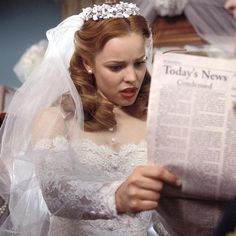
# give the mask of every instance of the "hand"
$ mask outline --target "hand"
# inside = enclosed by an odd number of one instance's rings
[[[156,208],[158,204],[160,198],[160,194],[164,186],[164,182],[170,184],[174,186],[180,186],[181,184],[178,178],[166,169],[157,165],[153,166],[140,166],[136,167],[132,173],[125,182],[123,182],[116,192],[115,196],[116,200],[116,206],[118,213],[138,212],[146,210],[151,210]]]

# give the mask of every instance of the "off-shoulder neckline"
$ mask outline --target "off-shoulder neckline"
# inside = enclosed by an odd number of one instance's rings
[[[131,150],[140,149],[146,148],[146,140],[142,140],[137,143],[125,143],[118,146],[118,148],[114,148],[110,145],[103,143],[105,144],[99,144],[94,141],[94,140],[87,138],[84,137],[80,139],[72,142],[71,141],[71,146],[76,148],[77,147],[82,147],[83,144],[88,143],[91,148],[94,147],[100,150],[106,151],[110,153],[119,153],[128,149]],[[65,147],[69,147],[69,141],[63,136],[57,136],[52,139],[42,139],[37,142],[34,146],[34,149],[48,149],[64,150],[63,148],[61,149],[59,145],[64,145]]]

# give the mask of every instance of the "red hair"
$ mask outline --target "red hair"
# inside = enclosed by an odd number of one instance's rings
[[[125,18],[112,18],[98,21],[90,20],[84,23],[83,27],[75,33],[75,51],[72,57],[69,70],[70,70],[71,77],[80,95],[82,101],[84,112],[85,121],[84,123],[86,131],[91,131],[106,130],[116,125],[116,121],[113,112],[113,104],[102,97],[97,91],[97,89],[93,75],[89,74],[85,68],[83,62],[89,62],[90,64],[94,64],[94,60],[96,53],[99,53],[110,39],[117,37],[121,37],[133,32],[141,35],[147,39],[151,36],[151,33],[146,20],[143,16],[136,15]],[[136,117],[141,118],[145,115],[148,102],[148,98],[150,83],[150,76],[148,72],[146,72],[144,80],[136,100],[135,103],[130,106],[121,108],[131,115]]]

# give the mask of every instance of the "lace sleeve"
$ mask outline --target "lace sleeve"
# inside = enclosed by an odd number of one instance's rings
[[[113,218],[116,217],[115,196],[115,191],[121,183],[121,181],[110,180],[97,175],[86,168],[86,165],[80,162],[81,156],[83,152],[78,153],[78,149],[76,152],[70,143],[69,139],[61,135],[67,128],[62,126],[63,120],[57,120],[56,136],[48,138],[40,138],[39,132],[45,134],[44,124],[40,123],[52,119],[51,115],[45,119],[45,114],[37,122],[33,132],[34,140],[33,154],[36,168],[36,174],[39,179],[41,190],[45,201],[51,213],[58,216],[66,218],[83,219]]]

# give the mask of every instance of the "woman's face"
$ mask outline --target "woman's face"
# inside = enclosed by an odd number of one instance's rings
[[[146,71],[145,41],[144,37],[136,33],[131,33],[125,36],[114,38],[108,41],[101,52],[98,53],[95,57],[95,61],[94,65],[92,69],[95,77],[98,91],[110,101],[114,104],[121,106],[127,106],[132,105],[135,101],[139,91],[145,75]]]

